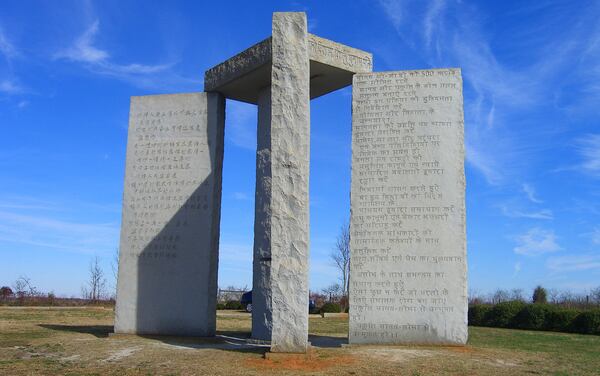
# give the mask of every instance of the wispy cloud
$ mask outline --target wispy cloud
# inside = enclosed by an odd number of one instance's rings
[[[582,163],[578,166],[581,171],[595,177],[600,177],[600,134],[590,134],[577,140],[577,149],[582,159]]]
[[[241,192],[234,192],[233,194],[233,198],[236,200],[242,201],[246,201],[250,199],[250,198],[247,193]]]
[[[226,135],[229,140],[235,145],[242,148],[254,151],[256,147],[257,110],[255,106],[237,101],[228,101],[226,109],[227,113],[226,116],[228,120]]]
[[[468,164],[484,176],[490,186],[511,182],[517,175],[527,173],[530,156],[552,146],[553,137],[547,136],[561,131],[549,122],[535,122],[535,127],[516,125],[522,123],[532,124],[526,118],[534,115],[536,110],[553,103],[576,82],[584,82],[590,92],[582,97],[589,97],[595,89],[594,99],[600,92],[600,28],[590,14],[597,14],[598,7],[591,5],[576,14],[571,7],[547,3],[544,10],[558,17],[568,11],[571,20],[559,34],[545,33],[531,33],[531,28],[548,26],[544,24],[535,25],[530,22],[547,22],[538,17],[536,21],[526,22],[526,28],[516,21],[513,32],[521,37],[510,59],[497,52],[504,47],[493,43],[494,34],[480,20],[488,18],[489,14],[483,14],[474,3],[436,0],[425,1],[405,0],[380,0],[379,4],[403,41],[414,48],[416,53],[432,67],[446,66],[450,64],[461,67],[465,83],[465,125],[466,155]],[[539,14],[538,10],[525,6],[519,6],[520,17]],[[519,62],[518,57],[522,57],[523,63]]]
[[[98,48],[93,45],[94,39],[99,30],[99,21],[95,20],[84,32],[82,35],[77,38],[72,46],[55,54],[55,59],[60,59],[62,58],[74,61],[93,63],[99,63],[105,61],[109,57],[109,53],[106,51]]]
[[[529,256],[535,256],[559,251],[561,248],[556,241],[556,236],[553,231],[546,230],[536,227],[531,229],[526,233],[517,237],[516,240],[518,245],[514,249],[514,253]]]
[[[516,210],[512,208],[505,204],[500,206],[503,215],[510,218],[526,218],[533,219],[552,220],[554,217],[552,211],[548,209],[544,209],[536,211],[532,211],[528,212],[526,211]]]
[[[118,245],[118,226],[113,223],[82,223],[62,220],[42,215],[29,215],[6,211],[0,211],[0,244],[16,244],[32,246],[55,250],[88,254],[105,254],[113,252]]]
[[[547,260],[546,265],[550,270],[560,272],[572,272],[592,270],[600,270],[600,255],[596,254],[585,254],[583,255],[577,255],[556,257],[552,257]]]
[[[591,239],[593,244],[600,245],[600,226],[595,228],[591,235]]]
[[[20,54],[19,53],[12,43],[9,40],[4,32],[3,28],[0,25],[0,53],[6,58],[4,59],[10,60],[18,56]]]
[[[100,25],[99,20],[95,20],[92,24],[87,27],[83,34],[76,38],[72,45],[64,49],[57,52],[54,56],[54,60],[64,60],[83,64],[90,71],[97,74],[109,76],[129,82],[134,85],[146,88],[162,87],[167,84],[200,84],[202,80],[196,79],[190,79],[179,75],[171,70],[175,66],[175,62],[150,65],[137,63],[122,64],[112,61],[109,51],[97,46],[95,42],[96,37],[100,30]]]
[[[25,92],[25,89],[17,83],[12,80],[6,80],[0,81],[0,93],[9,94],[9,95],[16,94],[21,94]]]
[[[520,272],[522,268],[522,265],[520,261],[519,261],[514,264],[513,273],[513,278],[515,278]]]
[[[531,202],[536,203],[543,203],[543,201],[538,198],[537,199],[535,188],[531,185],[527,183],[523,183],[525,184],[522,184],[522,188],[523,192],[527,195],[527,197]]]

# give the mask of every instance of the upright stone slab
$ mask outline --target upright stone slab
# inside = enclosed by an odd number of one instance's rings
[[[354,73],[372,71],[372,57],[370,53],[353,48],[307,33],[306,17],[305,13],[274,13],[272,36],[256,44],[205,72],[205,90],[218,92],[229,98],[258,105],[258,134],[256,188],[256,204],[253,273],[252,338],[271,341],[272,351],[287,352],[305,352],[307,347],[308,327],[308,260],[309,228],[308,179],[309,171],[309,100],[350,85]]]
[[[350,325],[348,342],[356,344],[377,343],[423,343],[464,344],[467,340],[467,291],[465,225],[465,191],[462,80],[460,69],[435,69],[430,70],[387,72],[355,75],[353,85],[351,225]]]
[[[259,127],[268,126],[268,130],[261,129],[257,133],[270,136],[270,166],[265,169],[271,184],[256,187],[265,190],[256,194],[270,198],[270,205],[263,207],[271,212],[261,212],[262,208],[257,208],[256,218],[263,218],[270,227],[267,231],[270,241],[271,265],[270,276],[272,316],[271,352],[305,352],[308,344],[308,301],[309,215],[310,101],[309,51],[306,15],[302,13],[273,13],[272,38],[271,104],[270,123],[259,123]],[[259,232],[254,235],[260,238],[264,235]],[[257,175],[257,181],[265,177]]]
[[[211,336],[216,332],[216,304],[222,161],[223,153],[224,98],[216,93],[183,94],[132,97],[131,101],[121,235],[115,327],[115,333],[170,335]]]

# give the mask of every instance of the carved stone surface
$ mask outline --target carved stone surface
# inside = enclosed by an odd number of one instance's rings
[[[144,96],[131,98],[121,234],[115,328],[116,333],[205,336],[215,335],[217,281],[224,115],[224,97],[215,93],[184,94]]]
[[[272,326],[271,352],[305,352],[308,344],[308,293],[309,231],[309,174],[310,140],[309,53],[306,15],[302,13],[274,13],[272,31],[272,60],[270,134],[270,170],[271,175],[270,194],[270,219]]]
[[[355,75],[353,85],[351,229],[350,320],[349,343],[431,343],[464,344],[467,340],[467,275],[466,263],[464,151],[462,82],[460,69],[436,69],[430,70],[387,72]]]
[[[254,241],[253,264],[252,309],[252,338],[265,341],[271,341],[272,321],[271,266],[272,255],[271,250],[271,213],[272,189],[271,160],[271,88],[267,87],[261,92],[258,107],[257,145],[256,170]]]
[[[270,86],[271,80],[272,52],[272,38],[269,37],[210,69],[205,72],[205,90],[221,92],[226,97],[250,103],[258,104],[260,91],[264,88]],[[352,84],[352,74],[362,72],[372,72],[372,54],[367,52],[310,34],[308,34],[310,69],[310,97],[313,99]]]

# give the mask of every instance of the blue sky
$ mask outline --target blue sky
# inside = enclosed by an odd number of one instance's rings
[[[110,278],[110,262],[118,246],[129,101],[131,95],[203,91],[203,71],[269,35],[272,11],[307,11],[311,33],[374,53],[374,71],[447,67],[463,68],[465,104],[469,288],[486,293],[497,288],[533,288],[536,284],[579,292],[600,285],[600,28],[600,2],[542,1],[531,2],[417,1],[198,2],[194,1],[58,1],[3,2],[0,12],[0,285],[10,285],[21,275],[28,275],[39,289],[69,296],[79,294],[92,256],[99,256]],[[328,258],[340,226],[349,216],[351,91],[347,88],[311,102],[311,289],[319,289],[336,281],[336,272]],[[251,286],[256,124],[256,109],[252,106],[228,100],[224,170],[219,285]]]

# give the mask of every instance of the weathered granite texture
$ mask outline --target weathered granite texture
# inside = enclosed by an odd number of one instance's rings
[[[262,88],[270,86],[271,80],[272,54],[272,38],[269,37],[210,69],[205,72],[205,90],[220,92],[228,98],[234,99],[250,103],[257,104],[259,99],[259,94]],[[313,99],[352,84],[352,74],[362,72],[372,72],[372,54],[310,34],[308,34],[310,69],[310,97]]]
[[[215,93],[184,94],[131,97],[120,249],[115,326],[115,333],[167,335],[211,336],[215,334],[218,255],[223,147],[224,97]]]
[[[271,176],[270,193],[270,225],[271,259],[272,328],[271,352],[305,352],[308,344],[308,293],[309,233],[309,174],[310,140],[309,53],[306,15],[302,13],[274,13],[272,31],[271,119],[270,126],[270,172]]]
[[[466,263],[464,150],[462,80],[460,69],[435,69],[429,70],[386,72],[355,75],[353,85],[351,229],[350,321],[349,343],[420,343],[465,344],[467,340],[467,272]]]
[[[261,91],[258,105],[257,147],[256,166],[255,212],[254,233],[252,313],[252,338],[267,341],[271,341],[272,323],[271,264],[272,257],[271,250],[271,213],[272,189],[271,160],[271,88],[267,87]]]

